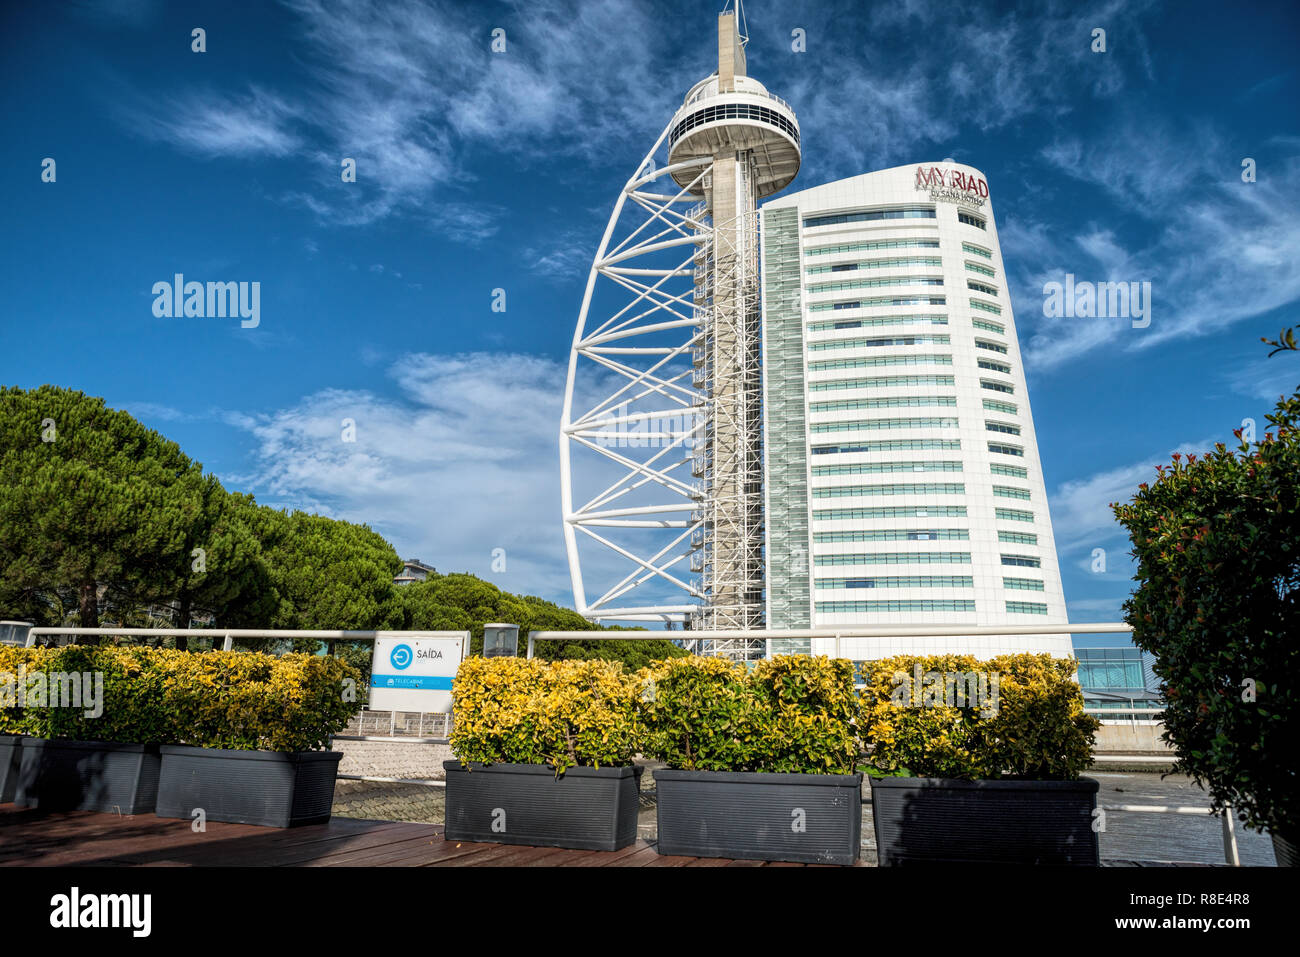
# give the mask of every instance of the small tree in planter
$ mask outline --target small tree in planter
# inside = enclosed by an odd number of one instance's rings
[[[1156,655],[1155,671],[1163,682],[1165,739],[1177,750],[1177,769],[1208,787],[1214,807],[1222,813],[1229,804],[1249,828],[1271,831],[1279,864],[1295,865],[1295,844],[1300,838],[1300,795],[1294,738],[1300,703],[1296,677],[1300,672],[1300,404],[1299,392],[1280,401],[1268,420],[1272,428],[1259,442],[1244,442],[1233,452],[1220,443],[1204,458],[1176,456],[1151,485],[1143,483],[1130,503],[1112,507],[1132,538],[1139,586],[1124,608],[1137,646]]]
[[[656,772],[659,853],[673,855],[850,864],[858,858],[860,831],[861,775],[855,772],[857,707],[851,661],[788,655],[757,663],[752,672],[724,659],[694,657],[663,662],[641,673],[645,754],[666,762],[668,769]]]
[[[1099,850],[1093,818],[1098,782],[1079,776],[1091,763],[1092,744],[1099,721],[1083,713],[1082,693],[1073,678],[1077,663],[1044,655],[1007,655],[982,662],[970,656],[949,655],[925,657],[904,656],[865,663],[861,732],[869,748],[874,823],[881,866],[931,861],[993,862],[1098,865]]]
[[[446,835],[447,839],[613,851],[632,843],[636,836],[640,767],[632,766],[637,740],[635,685],[618,661],[542,661],[534,659],[474,657],[462,662],[452,687],[456,721],[450,743],[459,760],[446,762]]]
[[[301,654],[268,655],[257,652],[211,652],[200,654],[160,650],[153,652],[165,677],[164,705],[173,724],[168,745],[164,743],[156,813],[161,817],[192,818],[199,810],[207,820],[285,827],[324,822],[330,818],[340,752],[326,750],[330,736],[345,727],[357,705],[346,689],[356,687],[359,673],[339,658]]]

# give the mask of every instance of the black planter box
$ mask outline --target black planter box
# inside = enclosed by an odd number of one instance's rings
[[[980,780],[970,781],[930,778],[871,778],[874,827],[880,866],[926,863],[988,863],[1094,866],[1100,865],[1098,834],[1093,829],[1093,817],[1099,785],[1095,779],[1083,778],[1076,781]]]
[[[553,768],[538,765],[462,763],[454,760],[444,762],[446,785],[445,838],[451,840],[610,851],[626,847],[636,840],[641,767],[571,768],[557,778]]]
[[[858,860],[861,834],[861,774],[843,775],[658,770],[654,772],[657,789],[658,853],[668,855],[851,865]]]
[[[166,745],[161,748],[162,758],[156,813],[159,817],[191,819],[195,809],[202,809],[207,820],[278,827],[287,827],[323,823],[331,817],[336,774],[342,751],[277,752],[204,748]]]
[[[18,749],[20,757],[14,800],[17,805],[46,810],[86,810],[134,815],[154,811],[161,765],[157,744],[133,744],[24,737]]]
[[[12,802],[14,799],[19,770],[21,737],[14,735],[0,735],[0,804]]]

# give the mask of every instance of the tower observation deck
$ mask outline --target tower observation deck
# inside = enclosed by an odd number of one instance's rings
[[[701,630],[761,629],[764,614],[761,336],[758,201],[789,185],[800,167],[799,125],[791,107],[747,74],[744,39],[734,10],[718,17],[717,71],[694,85],[619,197],[589,275],[570,359],[560,442],[566,544],[577,609],[591,619],[684,621]],[[588,601],[587,581],[610,566],[610,552],[630,564],[630,570],[599,597]],[[754,651],[740,642],[704,650],[744,657]],[[609,307],[597,303],[603,287],[621,293]],[[580,538],[605,552],[594,562],[579,544]],[[682,575],[684,561],[695,578]],[[576,487],[584,481],[595,495]]]

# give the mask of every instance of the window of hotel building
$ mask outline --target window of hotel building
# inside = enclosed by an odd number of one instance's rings
[[[951,451],[960,450],[960,440],[950,439],[896,439],[833,445],[817,446],[812,447],[812,454],[846,454],[887,451],[946,450]]]
[[[957,428],[958,422],[955,417],[916,417],[914,418],[887,418],[855,420],[813,424],[809,431],[815,434],[821,434],[842,431],[883,430],[918,428]]]
[[[998,290],[992,286],[972,280],[967,279],[967,287],[971,290],[994,296],[998,295]]]
[[[809,322],[808,327],[809,332],[821,332],[846,329],[884,327],[896,325],[922,325],[926,324],[942,326],[948,326],[948,318],[942,315],[919,315],[913,316],[900,315],[870,318],[834,320],[829,322]]]
[[[805,256],[831,255],[882,249],[927,248],[939,248],[941,243],[936,239],[910,239],[906,240],[882,240],[822,246],[805,248]],[[981,255],[989,256],[990,254],[975,250]]]
[[[810,391],[833,391],[862,388],[891,388],[901,386],[953,386],[955,381],[954,377],[949,375],[903,375],[899,376],[888,376],[832,380],[811,383],[809,387]]]
[[[1040,580],[1012,577],[1004,577],[1003,582],[1004,588],[1012,590],[1045,591],[1044,582]]]
[[[823,566],[881,564],[971,564],[971,552],[891,552],[889,553],[868,553],[825,555],[815,556],[814,565]]]
[[[875,279],[867,279],[838,282],[817,283],[808,286],[808,292],[813,293],[820,293],[840,291],[850,291],[856,289],[914,285],[941,286],[945,283],[941,277],[914,277],[901,276]]]
[[[895,483],[878,485],[850,485],[813,488],[812,498],[861,497],[879,495],[940,494],[965,494],[964,484],[958,483]]]
[[[879,529],[850,531],[820,532],[814,534],[814,544],[824,544],[881,541],[908,541],[969,540],[969,529]]]
[[[812,477],[824,477],[840,475],[874,474],[918,472],[963,472],[963,462],[942,460],[935,461],[860,463],[846,465],[814,466],[811,471]]]
[[[837,601],[817,602],[815,606],[818,614],[841,614],[883,612],[975,612],[975,604],[974,600],[934,600],[926,599],[904,600],[866,601]]]
[[[988,450],[995,453],[1019,456],[1023,457],[1024,453],[1022,448],[1015,446],[990,442],[988,445]]]
[[[993,488],[993,494],[997,497],[1011,498],[1023,500],[1030,500],[1031,497],[1030,490],[1004,486],[996,485]]]
[[[973,588],[973,578],[969,576],[884,576],[879,577],[829,578],[819,578],[815,580],[815,587],[822,589],[910,588],[929,588],[933,587],[952,588]]]
[[[946,298],[942,296],[932,297],[882,297],[863,300],[826,302],[814,303],[809,306],[809,311],[815,312],[819,311],[852,309],[866,307],[889,306],[946,305]]]
[[[932,506],[892,506],[818,510],[814,511],[813,518],[817,521],[848,520],[897,518],[967,517],[966,506]]]
[[[945,354],[933,354],[935,355],[899,356],[878,356],[829,360],[810,362],[808,368],[812,372],[896,365],[916,365],[927,364],[952,365],[952,356]]]
[[[1037,535],[1033,533],[999,530],[998,535],[999,542],[1006,543],[1036,545],[1038,541]],[[1006,556],[1004,556],[1003,564],[1008,564],[1005,560]]]
[[[849,263],[844,263],[821,266],[811,266],[806,269],[806,275],[815,275],[894,267],[925,266],[939,266],[943,264],[939,257],[913,257],[897,257]]]
[[[951,343],[950,336],[943,334],[934,335],[881,337],[872,338],[834,339],[814,342],[809,345],[809,351],[822,351],[855,348],[872,348],[892,346],[908,346],[938,344],[947,345]]]
[[[1006,612],[1011,613],[1045,615],[1047,614],[1047,608],[1046,604],[1018,601],[1006,601]]]
[[[1041,568],[1041,561],[1038,557],[1013,554],[1001,554],[1001,564],[1007,566],[1028,567]]]
[[[835,401],[827,401],[810,403],[809,412],[820,412],[843,411],[872,408],[921,407],[939,406],[944,407],[956,407],[956,396],[892,396],[878,398]]]
[[[841,214],[835,214],[804,218],[804,228],[862,222],[897,219],[936,218],[935,207],[900,207]]]

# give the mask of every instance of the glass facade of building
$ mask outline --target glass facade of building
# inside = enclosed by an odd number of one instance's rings
[[[1107,720],[1154,720],[1161,706],[1158,681],[1153,672],[1154,656],[1133,647],[1114,647],[1110,648],[1077,648],[1074,653],[1079,662],[1078,679],[1083,692],[1086,710]]]

